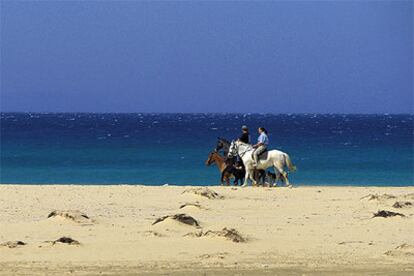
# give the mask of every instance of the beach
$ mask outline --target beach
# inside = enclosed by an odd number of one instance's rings
[[[219,274],[230,275],[295,274],[311,273],[341,274],[345,272],[352,274],[371,273],[408,275],[414,272],[414,187],[399,187],[303,186],[291,188],[233,187],[221,187],[118,185],[0,185],[0,275],[72,274],[81,275],[109,274],[215,275]]]

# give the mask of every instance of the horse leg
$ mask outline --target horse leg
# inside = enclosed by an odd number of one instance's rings
[[[239,184],[240,175],[238,172],[234,177],[233,185],[236,186],[240,185]]]
[[[281,178],[281,173],[279,171],[275,170],[275,178],[273,186],[276,187],[279,180],[281,180],[283,183],[283,180]]]
[[[239,179],[240,181],[240,187],[244,181],[245,177],[244,179],[244,175],[241,175]]]
[[[271,180],[270,176],[268,176],[265,172],[264,179],[264,186],[269,187],[271,187]]]
[[[291,187],[291,185],[288,178],[287,172],[282,169],[280,172],[281,178],[283,179],[283,183],[284,182],[286,187]]]
[[[225,181],[227,186],[229,186],[229,183],[231,175],[227,172],[226,171],[225,177]]]
[[[244,181],[242,187],[246,187],[248,184],[248,179],[250,178],[249,171],[246,167],[246,171]]]
[[[279,171],[281,175],[281,178],[283,178],[283,182],[284,182],[286,187],[292,187],[292,186],[289,181],[287,172],[284,170],[285,166],[286,165],[282,163],[278,168],[279,168]],[[275,167],[277,167],[276,165]]]
[[[226,171],[223,171],[221,174],[221,186],[225,185],[224,184],[224,180],[226,179]]]
[[[254,171],[252,170],[250,170],[249,175],[249,177],[252,182],[252,186],[257,186],[257,182],[255,178],[254,177]]]
[[[277,185],[278,180],[281,179],[282,182],[284,182],[283,175],[283,170],[281,169],[276,165],[274,166],[275,176],[276,174],[275,180],[273,186],[276,187]]]
[[[285,178],[285,185],[288,187],[292,187],[292,186],[289,181],[287,172],[284,171],[283,174],[284,180]]]
[[[253,186],[261,186],[261,174],[259,170],[255,169],[253,172]]]
[[[264,188],[266,184],[266,171],[264,170],[261,176],[261,182],[263,186]]]

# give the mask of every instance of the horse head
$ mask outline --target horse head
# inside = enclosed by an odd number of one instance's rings
[[[214,158],[213,157],[216,152],[214,151],[209,153],[208,158],[205,162],[206,167],[207,166],[209,166],[214,162]]]
[[[218,141],[217,142],[216,147],[214,151],[218,152],[219,150],[223,148],[223,144],[220,137],[217,137]]]
[[[233,140],[230,144],[229,148],[228,157],[233,157],[237,156],[238,152],[238,148],[237,141],[235,141]]]
[[[216,146],[215,151],[218,152],[221,150],[223,151],[223,155],[227,156],[226,155],[228,154],[228,150],[229,148],[230,142],[223,138],[217,137],[218,140]]]

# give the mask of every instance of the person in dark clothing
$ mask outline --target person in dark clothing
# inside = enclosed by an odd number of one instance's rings
[[[249,144],[250,142],[250,136],[249,131],[247,127],[247,126],[243,125],[245,126],[242,126],[242,134],[239,138],[239,140],[245,143]]]
[[[241,129],[242,130],[242,134],[241,135],[238,139],[240,141],[244,143],[249,144],[250,142],[250,136],[248,128],[246,125],[243,125]],[[239,156],[236,157],[236,162],[241,162],[239,163],[244,164]]]

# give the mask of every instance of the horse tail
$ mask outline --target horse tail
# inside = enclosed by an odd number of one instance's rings
[[[285,163],[289,170],[289,171],[293,172],[297,170],[296,166],[294,165],[293,164],[288,154],[285,154]]]

